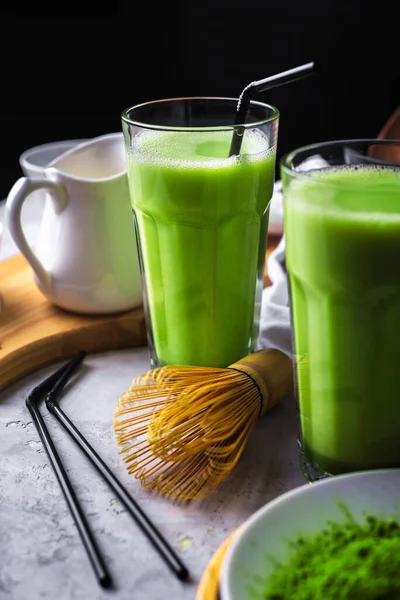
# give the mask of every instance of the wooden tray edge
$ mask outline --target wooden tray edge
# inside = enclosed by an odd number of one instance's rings
[[[219,579],[222,563],[228,548],[241,528],[239,527],[223,542],[214,554],[205,569],[202,575],[196,591],[195,600],[219,600]]]

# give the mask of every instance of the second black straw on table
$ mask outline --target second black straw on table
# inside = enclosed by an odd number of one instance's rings
[[[69,362],[40,384],[31,392],[26,400],[26,405],[41,439],[48,457],[76,526],[99,584],[103,587],[112,587],[112,581],[106,565],[63,465],[38,407],[39,402],[44,399],[48,409],[56,418],[119,498],[133,518],[167,565],[178,579],[185,581],[189,580],[189,574],[188,570],[174,550],[157,529],[145,513],[122,485],[104,462],[59,406],[57,399],[62,389],[83,360],[85,353],[81,351]]]

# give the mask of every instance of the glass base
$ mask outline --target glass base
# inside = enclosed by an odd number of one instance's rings
[[[155,353],[154,355],[150,349],[149,355],[150,361],[150,369],[153,370],[159,368],[160,368],[165,365],[161,365],[161,363],[159,363],[157,357],[156,359]]]
[[[381,469],[399,469],[399,461],[387,462],[378,462],[366,464],[346,464],[337,462],[332,465],[333,461],[331,459],[331,464],[334,468],[328,471],[320,467],[315,457],[311,460],[302,446],[301,439],[298,439],[299,465],[302,473],[307,482],[310,483],[328,478],[351,473]]]
[[[320,468],[317,463],[311,463],[308,459],[302,447],[301,441],[298,439],[299,460],[300,468],[303,475],[307,482],[311,483],[325,479],[333,476],[333,475]]]

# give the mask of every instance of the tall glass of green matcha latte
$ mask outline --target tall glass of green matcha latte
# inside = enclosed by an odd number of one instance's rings
[[[274,107],[255,101],[250,103],[239,155],[229,156],[238,100],[222,98],[184,98],[150,102],[129,108],[122,115],[130,193],[138,244],[151,367],[173,364],[219,367],[226,367],[254,350],[258,333],[259,315],[266,250],[269,204],[273,189],[279,113]]]
[[[286,263],[288,274],[294,345],[296,381],[300,431],[299,437],[301,464],[305,477],[311,481],[325,476],[366,469],[400,467],[400,165],[397,159],[400,149],[400,142],[375,140],[333,142],[302,148],[283,158],[281,165],[284,193],[284,224],[286,239]]]

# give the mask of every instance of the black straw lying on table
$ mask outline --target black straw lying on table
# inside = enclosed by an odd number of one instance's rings
[[[129,513],[178,579],[185,582],[189,577],[189,572],[176,553],[173,549],[163,537],[140,507],[89,443],[60,407],[57,400],[57,388],[49,391],[45,397],[46,406],[49,412],[54,415],[64,429],[87,457],[91,463],[118,497]]]
[[[99,584],[103,587],[108,587],[112,586],[112,581],[88,523],[63,465],[38,407],[39,403],[47,393],[52,393],[53,397],[60,393],[84,358],[85,354],[82,350],[70,361],[33,389],[26,400],[26,404],[42,442],[67,504],[78,531]]]
[[[56,395],[53,391],[49,391],[45,399],[46,406],[50,413],[56,417],[59,422],[88,458],[89,460],[106,482],[119,498],[122,503],[166,563],[178,578],[183,581],[189,579],[189,574],[188,570],[177,555],[173,549],[162,536],[147,516],[89,443],[60,407],[57,401]]]
[[[39,435],[77,528],[98,581],[102,587],[112,587],[112,580],[79,502],[38,407],[38,403],[44,398],[49,412],[54,415],[63,427],[86,455],[105,480],[114,491],[134,519],[170,568],[181,581],[189,580],[189,572],[173,549],[161,535],[143,511],[125,489],[100,457],[58,405],[58,396],[84,358],[86,352],[80,351],[73,359],[63,366],[33,389],[25,401]]]
[[[244,124],[245,124],[250,102],[252,98],[256,93],[268,90],[303,78],[315,72],[315,62],[310,62],[299,66],[257,81],[253,81],[245,87],[240,95],[237,106],[236,115],[234,124],[235,126],[230,147],[229,156],[235,155],[239,155],[245,129]]]

